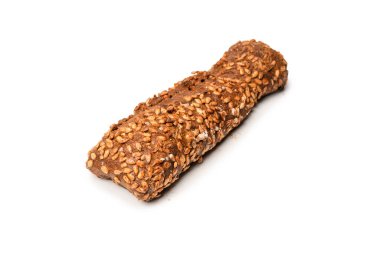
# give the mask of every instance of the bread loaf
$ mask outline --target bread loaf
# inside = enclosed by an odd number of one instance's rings
[[[174,183],[184,171],[188,170],[193,162],[200,161],[205,153],[215,147],[228,133],[242,122],[261,98],[284,87],[287,81],[287,64],[282,55],[261,42],[252,40],[235,43],[209,71],[197,72],[168,89],[140,104],[136,107],[133,114],[113,125],[96,146],[88,152],[87,168],[100,178],[111,179],[116,183],[126,188],[138,198],[147,201],[157,198],[164,189]]]

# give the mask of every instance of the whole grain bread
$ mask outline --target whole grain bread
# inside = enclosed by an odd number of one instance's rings
[[[141,200],[148,201],[158,197],[163,190],[175,182],[183,172],[190,168],[192,163],[201,161],[203,155],[210,150],[245,119],[260,98],[286,86],[288,73],[287,64],[282,55],[261,42],[252,40],[235,43],[209,71],[195,72],[189,77],[177,83],[173,87],[168,89],[140,104],[136,107],[133,114],[111,126],[97,145],[88,152],[87,168],[100,178],[111,179],[116,183],[126,188]]]

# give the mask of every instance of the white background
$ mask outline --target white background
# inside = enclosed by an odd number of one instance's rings
[[[13,1],[0,1],[0,170],[0,252],[277,252],[380,252],[380,144],[379,9],[375,2],[291,1],[214,1],[167,2],[163,1]],[[112,123],[130,114],[136,104],[189,75],[192,71],[209,69],[231,45],[238,41],[254,38],[263,41],[282,53],[288,62],[289,80],[287,89],[262,101],[242,126],[235,131],[200,165],[196,166],[159,200],[148,204],[138,201],[124,189],[94,176],[84,167],[88,150],[93,147]]]

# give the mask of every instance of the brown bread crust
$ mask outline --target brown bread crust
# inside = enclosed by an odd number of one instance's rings
[[[286,85],[288,73],[287,64],[282,55],[263,43],[252,40],[235,43],[209,71],[196,72],[191,76],[177,83],[171,88],[138,105],[135,109],[134,114],[111,126],[100,142],[88,153],[87,168],[99,177],[112,180],[132,192],[137,198],[147,201],[159,197],[163,189],[171,185],[179,178],[180,174],[188,169],[193,162],[201,161],[203,155],[210,150],[228,134],[231,130],[239,125],[246,117],[260,98],[278,90]]]

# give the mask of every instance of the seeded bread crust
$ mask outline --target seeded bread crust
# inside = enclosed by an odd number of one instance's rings
[[[260,98],[278,90],[286,85],[288,73],[287,64],[282,55],[263,43],[252,40],[235,43],[209,71],[195,72],[191,76],[173,85],[174,87],[157,95],[138,105],[134,110],[134,114],[112,125],[99,143],[88,153],[87,168],[100,178],[111,179],[116,183],[126,188],[138,198],[147,201],[157,198],[164,189],[172,184],[195,162],[200,162],[204,154],[210,150],[245,119]]]

